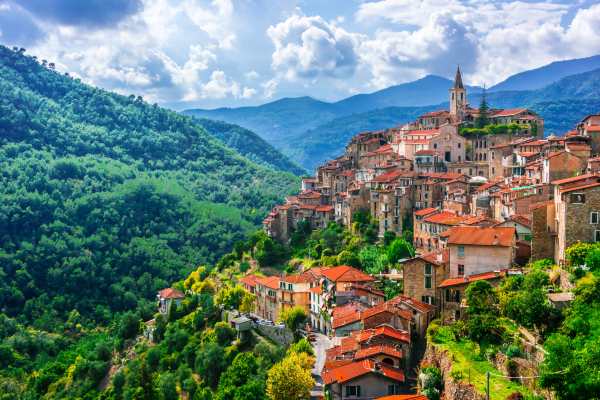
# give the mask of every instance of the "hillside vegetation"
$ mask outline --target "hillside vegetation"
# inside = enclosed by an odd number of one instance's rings
[[[299,178],[252,162],[221,143],[189,118],[144,102],[141,98],[121,96],[91,87],[67,76],[63,76],[19,51],[0,47],[0,274],[0,310],[24,323],[51,330],[61,324],[73,310],[80,313],[84,321],[110,322],[114,313],[149,304],[158,289],[183,276],[201,263],[213,261],[230,249],[231,245],[257,226],[272,205],[297,188]]]
[[[235,150],[245,157],[257,163],[266,165],[275,169],[292,173],[298,175],[306,174],[306,171],[290,160],[254,132],[236,125],[220,121],[201,118],[197,120],[198,124],[205,128],[207,132],[221,141],[227,146]]]

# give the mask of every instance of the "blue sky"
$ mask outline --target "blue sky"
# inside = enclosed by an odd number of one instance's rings
[[[146,99],[172,108],[234,106],[259,104],[283,97],[308,95],[325,100],[337,100],[359,92],[369,92],[431,74],[451,77],[458,63],[462,66],[467,84],[492,85],[517,72],[560,60],[600,54],[600,2],[587,0],[577,1],[376,0],[371,1],[349,0],[85,0],[0,0],[0,44],[25,47],[29,53],[56,63],[60,71],[67,71],[92,84],[125,94],[141,94]]]

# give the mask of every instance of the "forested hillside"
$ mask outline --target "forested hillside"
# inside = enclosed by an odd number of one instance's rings
[[[221,141],[230,148],[237,150],[240,154],[249,159],[258,163],[265,164],[279,170],[290,172],[299,175],[305,174],[306,171],[287,158],[267,142],[255,133],[239,126],[221,121],[200,118],[196,121],[207,130],[206,131]]]
[[[0,47],[0,202],[0,311],[25,323],[52,330],[73,311],[80,313],[84,321],[110,322],[114,313],[149,304],[158,289],[183,276],[201,263],[213,261],[229,250],[234,242],[256,227],[273,204],[298,187],[298,177],[253,163],[222,144],[189,118],[147,103],[135,96],[125,97],[88,86],[75,79],[61,75],[20,51]]]

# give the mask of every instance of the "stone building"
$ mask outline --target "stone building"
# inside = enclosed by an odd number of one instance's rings
[[[554,257],[555,261],[562,264],[566,262],[565,252],[568,247],[577,242],[595,242],[600,241],[600,176],[593,174],[589,174],[576,177],[564,179],[552,182],[555,187],[554,197],[555,221],[554,231],[555,235]]]
[[[411,298],[420,300],[421,302],[437,306],[441,305],[441,300],[438,296],[437,287],[449,276],[449,253],[447,249],[414,257],[401,263],[403,268],[404,295]]]

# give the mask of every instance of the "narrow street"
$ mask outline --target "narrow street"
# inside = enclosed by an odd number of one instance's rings
[[[330,349],[333,345],[333,342],[326,335],[319,333],[313,333],[315,336],[315,340],[316,341],[312,342],[316,360],[313,370],[311,372],[316,383],[315,386],[311,392],[311,398],[318,397],[323,394],[323,383],[321,375],[321,372],[325,363],[326,357],[326,350]]]

